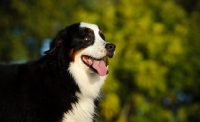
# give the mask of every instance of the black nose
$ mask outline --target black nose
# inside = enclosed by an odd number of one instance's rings
[[[107,51],[107,55],[110,59],[111,58],[115,55],[114,54],[116,46],[115,45],[111,43],[107,43],[105,46],[105,47]]]
[[[114,51],[116,47],[115,45],[111,43],[107,43],[105,46],[105,48],[109,51]]]

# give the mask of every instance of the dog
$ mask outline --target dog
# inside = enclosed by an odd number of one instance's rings
[[[99,98],[101,88],[105,80],[108,73],[108,58],[112,58],[115,54],[115,45],[111,43],[105,42],[105,38],[101,29],[95,24],[80,22],[68,26],[62,30],[55,36],[50,43],[50,47],[40,59],[21,64],[0,65],[0,121],[3,122],[91,122],[95,120],[96,112],[96,104]]]

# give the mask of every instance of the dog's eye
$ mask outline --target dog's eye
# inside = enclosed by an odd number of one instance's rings
[[[87,38],[86,36],[84,40],[87,41],[91,41],[92,39],[92,37],[91,36],[87,36]]]

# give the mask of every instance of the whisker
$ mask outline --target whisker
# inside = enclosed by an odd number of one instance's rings
[[[120,58],[119,57],[116,53],[115,54],[114,52],[114,57]]]

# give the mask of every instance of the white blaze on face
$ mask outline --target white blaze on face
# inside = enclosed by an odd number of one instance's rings
[[[80,27],[84,27],[92,29],[94,31],[95,41],[94,39],[94,44],[88,47],[84,50],[83,54],[89,55],[95,58],[100,59],[98,58],[102,58],[106,55],[106,51],[105,47],[106,43],[101,37],[99,33],[100,30],[99,29],[97,25],[95,24],[93,24],[82,22],[80,23]]]

